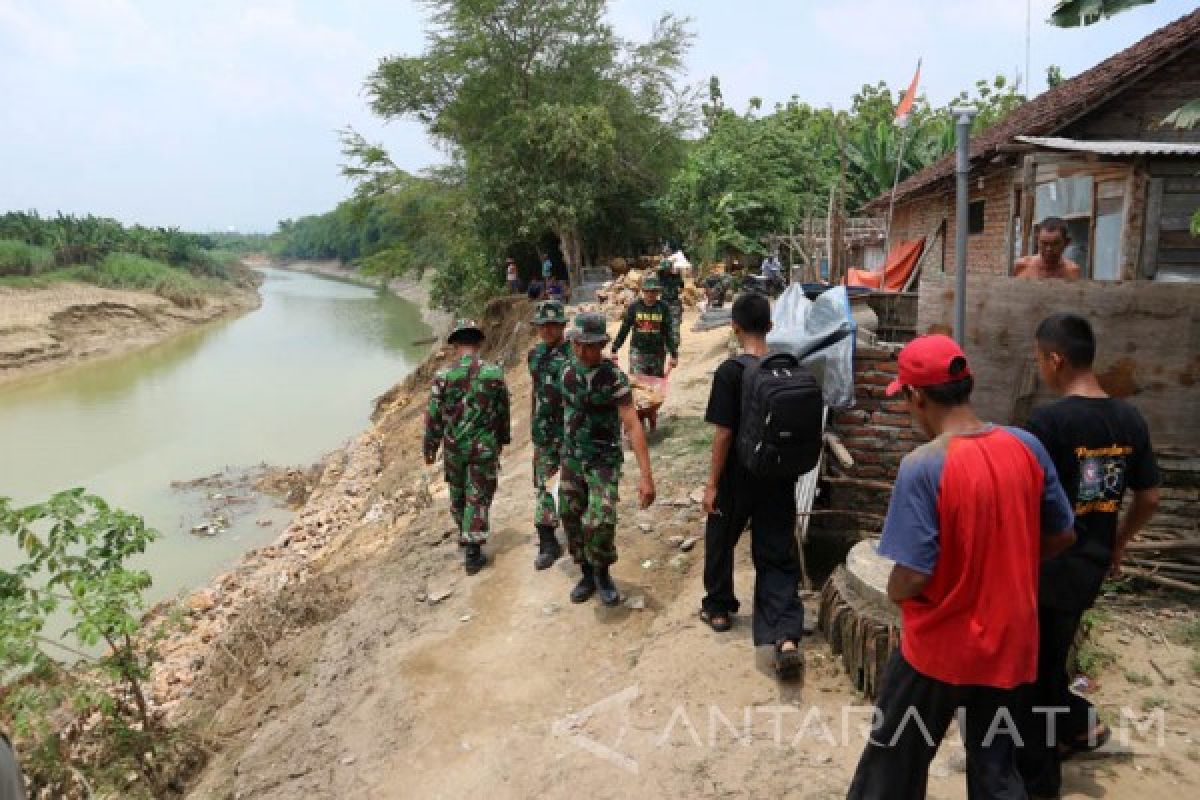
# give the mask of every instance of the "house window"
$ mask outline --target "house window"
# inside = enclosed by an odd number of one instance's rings
[[[978,200],[970,202],[968,210],[968,234],[979,234],[984,232],[985,208],[985,200]]]
[[[1051,216],[1061,217],[1066,223],[1070,242],[1063,256],[1080,265],[1084,275],[1096,280],[1120,280],[1120,252],[1123,232],[1125,180],[1098,180],[1091,174],[1078,174],[1064,177],[1056,177],[1038,184],[1035,192],[1034,219],[1039,221]],[[1036,221],[1031,241],[1036,251]]]

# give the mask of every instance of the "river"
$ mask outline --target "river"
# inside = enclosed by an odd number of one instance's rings
[[[291,514],[260,498],[227,514],[231,527],[213,536],[192,534],[191,528],[212,518],[213,492],[172,489],[171,483],[262,463],[280,466],[311,464],[368,425],[373,399],[414,369],[429,349],[412,343],[430,335],[417,306],[389,294],[316,276],[265,268],[261,308],[242,317],[187,332],[151,348],[0,387],[0,493],[20,504],[38,501],[59,490],[81,486],[120,507],[141,515],[162,534],[143,560],[154,576],[153,601],[201,584],[236,561],[241,554],[276,538]],[[0,564],[13,563],[15,545],[0,540]]]

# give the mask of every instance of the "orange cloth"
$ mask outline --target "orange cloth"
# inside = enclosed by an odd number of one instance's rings
[[[907,282],[922,254],[925,239],[902,241],[891,250],[881,271],[874,271],[852,268],[848,270],[847,285],[893,292],[901,291]]]

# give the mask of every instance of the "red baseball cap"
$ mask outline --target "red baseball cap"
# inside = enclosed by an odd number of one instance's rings
[[[898,358],[898,378],[887,385],[886,394],[892,396],[900,392],[904,386],[917,388],[940,385],[963,379],[971,375],[965,355],[957,343],[950,337],[939,334],[920,336],[913,340],[900,351]],[[962,359],[962,369],[952,372],[951,367],[956,359]]]

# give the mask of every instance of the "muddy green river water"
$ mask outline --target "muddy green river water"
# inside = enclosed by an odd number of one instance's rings
[[[191,331],[152,348],[0,387],[0,494],[22,504],[40,500],[59,490],[82,486],[113,504],[139,514],[162,534],[143,560],[156,579],[151,600],[173,595],[202,583],[235,562],[243,552],[277,538],[290,514],[259,497],[227,510],[229,528],[211,536],[192,534],[193,527],[210,521],[221,503],[212,490],[180,490],[170,485],[221,471],[264,463],[281,466],[309,464],[367,427],[373,399],[413,369],[428,349],[413,343],[430,335],[416,306],[392,295],[311,275],[266,269],[261,308],[242,317]],[[17,554],[11,542],[0,540],[0,564],[11,563]]]

